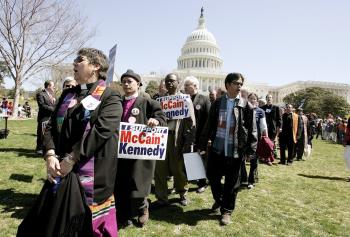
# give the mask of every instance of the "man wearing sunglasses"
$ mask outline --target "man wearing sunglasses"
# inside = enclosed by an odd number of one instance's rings
[[[214,200],[215,201],[211,209],[215,212],[221,212],[220,224],[227,225],[231,223],[231,216],[235,207],[238,190],[240,186],[240,171],[243,157],[253,155],[256,149],[257,139],[257,133],[254,110],[240,94],[241,88],[245,78],[239,73],[229,73],[225,79],[225,86],[228,94],[216,100],[211,106],[208,119],[202,133],[199,148],[200,151],[206,151],[207,145],[210,139],[211,145],[208,156],[207,175]],[[224,185],[222,188],[221,180],[224,175],[225,178]]]
[[[77,84],[76,80],[72,77],[66,77],[64,80],[63,84],[63,88],[62,89],[64,90],[69,88],[73,88],[73,87],[77,86]]]

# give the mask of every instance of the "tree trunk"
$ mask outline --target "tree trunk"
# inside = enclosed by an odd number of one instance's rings
[[[15,80],[15,92],[13,105],[13,109],[12,118],[17,118],[18,112],[18,106],[20,98],[21,81],[21,76],[19,75],[17,75],[17,78]]]

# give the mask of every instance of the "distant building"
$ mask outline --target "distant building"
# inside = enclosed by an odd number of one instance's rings
[[[201,94],[208,94],[209,88],[225,88],[224,83],[224,79],[228,73],[222,71],[223,61],[219,55],[220,49],[213,34],[206,29],[203,7],[198,22],[198,27],[190,33],[181,49],[181,54],[177,60],[177,68],[173,72],[177,73],[181,78],[185,78],[187,76],[196,76],[199,80],[199,87]],[[350,85],[342,83],[335,83],[315,81],[299,81],[278,87],[270,86],[266,83],[251,83],[247,80],[244,86],[248,91],[257,93],[260,97],[264,97],[268,94],[272,94],[274,98],[275,103],[279,104],[283,104],[283,98],[289,94],[296,92],[296,91],[312,87],[318,87],[323,88],[337,95],[342,96],[350,103]],[[150,73],[141,75],[143,84],[142,89],[143,91],[151,80],[159,82],[166,76],[163,74],[157,74],[155,71]],[[114,81],[119,81],[119,76],[115,74],[114,77]]]

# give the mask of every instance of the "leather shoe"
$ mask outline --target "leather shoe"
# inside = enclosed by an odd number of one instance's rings
[[[140,214],[138,218],[138,221],[141,226],[143,226],[148,222],[149,218],[149,212],[148,208],[143,208],[143,209]]]
[[[207,186],[201,186],[203,187],[199,187],[196,191],[196,193],[202,193],[206,190]]]
[[[175,194],[176,192],[175,188],[171,188],[173,189],[168,189],[168,194]]]
[[[232,223],[231,221],[231,217],[230,213],[225,213],[223,214],[222,215],[220,221],[221,225],[228,225]]]
[[[186,197],[185,196],[181,196],[183,197],[180,197],[180,204],[183,206],[187,206],[188,205],[188,201]]]
[[[133,225],[132,219],[131,221],[129,218],[129,220],[118,222],[118,229],[121,229],[129,227]]]
[[[158,200],[156,201],[151,204],[151,208],[154,209],[162,208],[165,207],[169,206],[169,202],[160,200]]]

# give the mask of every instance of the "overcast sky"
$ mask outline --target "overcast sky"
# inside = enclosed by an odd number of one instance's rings
[[[274,86],[282,85],[299,80],[312,80],[350,83],[350,0],[223,0],[218,1],[182,0],[173,1],[159,0],[138,1],[134,0],[122,1],[108,0],[77,0],[81,13],[88,16],[88,27],[97,27],[97,35],[88,45],[102,50],[108,55],[109,50],[114,44],[118,44],[116,64],[116,71],[119,75],[130,68],[139,73],[148,73],[152,71],[166,73],[171,71],[177,67],[177,61],[187,37],[197,26],[201,7],[203,6],[207,29],[214,35],[221,51],[220,55],[224,62],[223,67],[223,72],[242,72],[250,82],[267,83]]]

